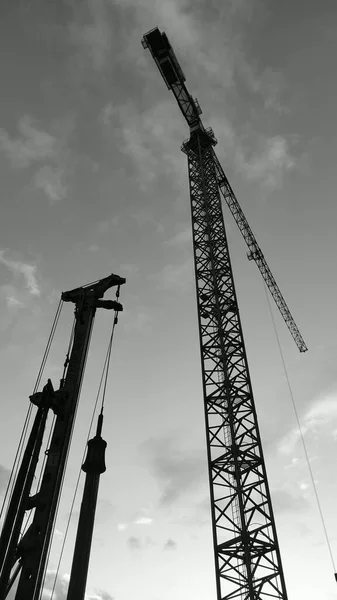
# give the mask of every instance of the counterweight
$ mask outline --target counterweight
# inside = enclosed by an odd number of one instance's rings
[[[188,160],[194,255],[205,416],[217,593],[218,600],[265,600],[269,599],[288,600],[263,453],[238,307],[221,203],[221,191],[245,238],[251,253],[250,257],[255,260],[300,350],[305,351],[306,347],[247,222],[214,152],[216,141],[212,129],[205,129],[200,119],[201,108],[188,92],[184,83],[185,77],[165,34],[155,29],[145,35],[142,42],[150,51],[169,89],[173,91],[179,106],[190,128],[190,138],[181,146]]]

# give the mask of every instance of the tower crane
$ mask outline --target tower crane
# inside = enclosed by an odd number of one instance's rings
[[[197,301],[208,462],[217,600],[271,600],[288,600],[273,510],[241,324],[222,210],[221,194],[225,200],[248,246],[248,258],[255,261],[270,292],[300,352],[305,352],[307,348],[252,231],[214,151],[217,142],[212,128],[205,128],[200,117],[202,111],[197,100],[192,98],[185,84],[185,76],[166,34],[155,28],[144,35],[141,45],[149,50],[167,86],[173,93],[190,130],[190,138],[183,142],[181,150],[187,155],[190,194]]]

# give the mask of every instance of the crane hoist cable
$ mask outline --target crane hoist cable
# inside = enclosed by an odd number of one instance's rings
[[[60,381],[60,387],[62,387],[65,376],[67,365],[68,367],[70,353],[73,343],[74,335],[76,320],[74,316],[67,352],[65,361],[63,367],[63,372],[62,377]],[[39,477],[37,483],[36,488],[39,489],[41,484],[43,474],[48,454],[45,450],[43,461],[41,465]],[[49,448],[52,436],[56,416],[54,413],[48,436],[46,447]],[[21,535],[22,538],[33,516],[32,512],[30,512],[27,519]]]
[[[289,376],[277,328],[268,292],[267,291],[266,285],[264,282],[264,289],[268,304],[270,314],[277,343],[289,392],[296,421],[304,453],[306,463],[315,498],[318,511],[328,551],[334,573],[335,580],[337,581],[337,576],[336,565],[333,554],[332,549],[322,508],[310,461],[309,454],[305,440],[303,429],[301,425],[299,414],[297,408],[296,403]]]
[[[103,414],[106,392],[108,378],[111,358],[111,354],[112,346],[114,335],[115,328],[118,323],[118,311],[115,311],[112,329],[104,367],[105,367],[105,377],[102,397],[101,414]],[[116,293],[116,300],[118,301],[120,294],[120,286],[118,286]]]
[[[24,448],[33,406],[30,402],[29,404],[25,419],[14,460],[9,479],[6,489],[0,512],[0,519],[2,518],[8,499],[11,495]],[[45,350],[34,386],[33,393],[35,393],[39,387],[44,370],[55,334],[56,329],[59,321],[63,305],[63,301],[60,299],[56,312],[52,326],[50,331]]]
[[[103,385],[102,399],[100,411],[102,415],[104,409],[107,385],[110,367],[112,346],[113,344],[115,329],[118,322],[118,311],[115,311],[113,319],[112,328],[107,350],[102,370],[101,376],[95,401],[90,422],[86,441],[81,462],[81,466],[83,464],[85,457],[86,447],[91,434],[91,432],[102,388]],[[50,600],[53,600],[57,580],[68,534],[70,523],[73,513],[74,506],[76,499],[79,484],[82,471],[80,466],[79,470],[73,496],[62,544],[53,584]],[[118,300],[120,293],[120,286],[118,286],[116,293],[116,299]]]
[[[36,392],[39,386],[50,350],[54,337],[55,333],[59,320],[63,306],[64,301],[60,299],[54,320],[48,340],[46,348],[38,375],[34,389],[34,392]]]
[[[70,353],[73,343],[76,320],[74,316],[72,328],[65,360],[63,367],[64,367],[62,377],[60,381],[60,387],[62,387],[65,376],[67,365],[68,367]],[[47,452],[45,452],[42,464],[41,464],[39,476],[36,486],[37,491],[40,487],[42,478],[47,458]],[[27,530],[33,515],[34,514],[30,511],[28,515],[20,537],[22,538]],[[49,448],[51,440],[54,425],[56,417],[54,413],[48,436],[46,447]]]

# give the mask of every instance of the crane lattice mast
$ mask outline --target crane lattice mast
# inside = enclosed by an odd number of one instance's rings
[[[144,35],[142,42],[144,48],[149,48],[167,86],[173,93],[190,128],[190,138],[182,144],[182,151],[187,155],[189,179],[198,313],[209,476],[217,593],[217,600],[271,600],[287,600],[287,595],[277,534],[245,348],[221,204],[222,193],[249,247],[249,258],[255,260],[270,291],[300,351],[306,351],[306,346],[215,154],[214,147],[217,143],[211,128],[205,129],[200,118],[201,110],[197,101],[192,98],[184,83],[185,77],[166,35],[156,28]]]

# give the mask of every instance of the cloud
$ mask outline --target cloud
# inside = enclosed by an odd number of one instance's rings
[[[64,533],[60,530],[57,528],[55,528],[54,531],[54,535],[60,538],[64,537]]]
[[[134,66],[142,62],[143,55],[140,51],[140,38],[153,22],[169,23],[172,28],[179,33],[182,40],[185,34],[186,43],[192,43],[192,37],[196,41],[198,36],[191,26],[191,18],[185,12],[184,1],[178,0],[162,0],[158,2],[154,0],[112,0],[88,0],[74,11],[74,19],[69,28],[69,39],[78,51],[78,61],[83,69],[89,67],[97,73],[109,68],[112,55],[117,62],[132,61],[130,66]]]
[[[112,103],[110,101],[108,104],[104,106],[102,110],[101,109],[100,119],[105,126],[110,126],[112,122],[112,119],[115,113],[114,107]]]
[[[42,189],[46,195],[49,199],[51,204],[62,200],[66,197],[67,193],[67,186],[63,183],[64,171],[63,169],[53,167],[49,165],[45,165],[36,172],[34,176],[34,184],[37,189]]]
[[[20,309],[24,308],[25,304],[18,290],[11,284],[4,284],[0,286],[0,298],[5,300],[6,307],[10,312],[15,313]]]
[[[94,595],[86,596],[86,600],[114,600],[114,597],[109,594],[108,592],[102,590],[98,590]]]
[[[278,490],[273,490],[272,495],[272,501],[274,509],[279,512],[287,512],[285,513],[294,512],[298,513],[302,512],[308,508],[309,504],[303,496],[294,496],[289,492],[285,490],[280,489]]]
[[[137,68],[144,65],[140,58],[135,61],[139,44],[139,32],[144,33],[159,24],[164,27],[173,46],[177,51],[178,56],[182,55],[191,62],[191,68],[202,78],[208,81],[214,78],[221,81],[223,86],[233,85],[233,73],[237,62],[244,61],[241,38],[237,34],[238,26],[242,21],[242,15],[251,14],[250,2],[245,0],[240,3],[240,10],[233,8],[232,2],[215,0],[211,5],[201,2],[195,3],[192,8],[188,0],[163,0],[159,3],[155,0],[115,0],[114,4],[119,7],[119,14],[129,17],[130,26],[125,28],[124,39],[128,39],[129,43],[123,50],[129,60],[132,56]],[[212,45],[208,42],[212,38]]]
[[[123,531],[130,527],[136,525],[143,526],[150,526],[153,522],[153,518],[149,516],[150,510],[152,510],[152,505],[151,508],[143,508],[137,511],[136,515],[130,521],[124,522],[117,524],[117,528],[119,531]]]
[[[120,322],[123,323],[123,328],[127,331],[133,331],[144,332],[150,328],[151,328],[153,321],[153,314],[146,308],[139,307],[133,311],[125,310],[123,312],[123,320]],[[122,277],[124,273],[122,269],[120,271]]]
[[[36,335],[40,318],[40,308],[36,301],[36,296],[32,294],[19,283],[15,284],[14,283],[0,285],[0,332],[3,333],[16,326],[20,329],[11,329],[11,339],[14,346],[8,345],[7,352],[11,349],[18,348],[14,342],[14,336],[20,333],[21,343],[21,347],[24,334],[30,339],[32,335]]]
[[[104,525],[105,528],[108,521],[109,522],[115,510],[115,506],[109,499],[100,497],[98,500],[95,521],[95,525]]]
[[[50,600],[51,596],[53,597],[53,600],[66,600],[68,588],[69,583],[70,575],[66,573],[64,574],[59,574],[54,570],[48,569],[46,573],[42,595],[40,600]]]
[[[0,282],[10,279],[3,266],[13,275],[8,283],[0,283],[0,328],[1,334],[20,324],[21,345],[24,333],[30,337],[33,333],[36,334],[36,329],[40,316],[40,305],[37,301],[42,292],[41,284],[37,275],[37,265],[27,263],[8,253],[8,250],[0,250]],[[11,332],[11,339],[13,339],[14,329]]]
[[[95,253],[99,251],[99,246],[95,244],[91,244],[88,248],[89,252]]]
[[[193,283],[194,270],[192,257],[188,256],[181,263],[173,264],[168,264],[158,272],[149,276],[149,279],[155,283],[158,290],[167,291],[177,291],[184,292],[188,289],[190,289]]]
[[[119,136],[121,152],[127,156],[133,164],[135,171],[135,178],[142,191],[147,191],[161,177],[169,178],[171,185],[180,190],[183,186],[186,190],[187,178],[186,161],[179,149],[182,141],[181,124],[181,118],[172,98],[157,103],[142,111],[139,105],[132,102],[115,106],[113,111],[106,106],[102,112],[109,112],[109,127],[105,129],[105,135]],[[149,211],[137,211],[140,216],[140,226],[149,221],[153,222],[153,217]]]
[[[127,539],[127,544],[130,549],[130,550],[135,551],[145,550],[150,548],[155,545],[154,541],[151,537],[147,536],[145,538],[135,537],[137,536],[132,536]]]
[[[36,169],[33,175],[33,184],[35,188],[43,191],[51,204],[64,199],[67,193],[67,188],[65,181],[68,160],[67,141],[73,126],[73,119],[67,118],[61,119],[52,123],[50,128],[58,134],[53,134],[44,130],[35,119],[28,115],[23,115],[18,122],[19,137],[10,137],[7,131],[0,129],[0,149],[11,163],[12,167],[21,169],[34,166]],[[38,163],[44,163],[41,167]]]
[[[269,189],[275,189],[281,186],[283,178],[284,172],[294,169],[296,163],[290,152],[288,141],[283,137],[279,135],[271,138],[264,139],[261,143],[262,147],[261,151],[254,154],[250,160],[246,158],[243,148],[238,146],[236,150],[237,162],[238,169],[247,179],[260,182]]]
[[[211,507],[209,494],[203,497],[205,490],[205,483],[203,483],[203,489],[198,497],[193,499],[193,502],[189,501],[184,511],[179,515],[175,516],[173,523],[185,527],[183,528],[190,527],[195,531],[196,527],[199,529],[205,525],[209,528],[211,516]],[[205,472],[205,477],[204,482],[207,481],[207,475]]]
[[[331,422],[331,420],[337,418],[337,392],[326,395],[326,396],[318,399],[308,411],[306,417],[307,426],[310,428],[323,425]]]
[[[114,0],[107,19],[121,23],[121,28],[115,34],[119,40],[119,52],[114,56],[119,69],[124,68],[133,83],[141,75],[143,82],[144,101],[122,103],[117,93],[101,110],[100,119],[106,133],[120,138],[121,152],[128,156],[133,163],[140,188],[145,192],[161,177],[169,177],[172,186],[187,191],[186,161],[179,152],[182,139],[189,135],[182,132],[183,121],[175,102],[160,81],[160,75],[148,52],[140,55],[140,34],[158,23],[168,24],[167,33],[182,65],[188,64],[190,77],[202,82],[200,89],[212,87],[212,98],[208,95],[207,113],[211,115],[211,123],[217,137],[225,129],[231,133],[231,159],[240,173],[250,181],[255,181],[270,189],[279,187],[285,174],[295,167],[296,161],[290,149],[290,141],[281,135],[266,135],[263,131],[266,111],[283,111],[279,92],[286,86],[281,76],[268,66],[259,70],[245,54],[245,27],[253,27],[252,18],[258,20],[257,2],[242,1],[239,8],[230,0],[223,2],[217,0],[209,7],[202,1],[191,7],[186,0]],[[260,116],[256,119],[241,119],[238,98],[248,103],[248,110]],[[223,94],[226,90],[227,105],[224,109]],[[161,92],[163,100],[153,101],[154,97],[159,97]],[[247,134],[249,129],[251,140],[243,139]],[[153,93],[154,85],[158,92],[158,96]]]
[[[141,208],[131,214],[131,217],[136,221],[137,225],[141,228],[147,225],[153,225],[158,233],[160,233],[164,231],[163,225],[156,220],[151,210],[145,208]]]
[[[163,548],[165,551],[176,550],[177,548],[177,542],[176,542],[171,538],[169,538],[165,543]]]
[[[153,519],[152,518],[143,516],[144,517],[140,517],[135,520],[134,523],[138,525],[150,525],[153,523]]]
[[[132,550],[140,550],[142,546],[140,538],[133,536],[132,536],[128,538],[127,543],[128,547]]]
[[[30,116],[26,115],[19,119],[18,126],[18,130],[22,137],[11,139],[9,135],[4,129],[0,129],[0,148],[10,161],[13,167],[20,168],[28,167],[35,162],[48,159],[55,157],[57,150],[57,142],[56,138],[38,127]]]
[[[235,129],[234,125],[225,117],[220,118],[217,116],[213,121],[213,127],[217,138],[221,141],[220,152],[223,147],[229,149],[225,154],[225,159],[233,163],[236,171],[249,181],[257,182],[268,190],[273,190],[280,187],[287,172],[294,170],[298,167],[298,161],[292,152],[296,142],[296,136],[285,137],[281,135],[269,136],[257,131],[250,125],[242,135],[239,128]]]
[[[112,229],[116,227],[120,222],[120,217],[116,215],[116,216],[106,220],[98,222],[97,227],[98,232],[102,234],[110,233]]]
[[[109,132],[115,137],[118,135],[121,140],[121,152],[130,158],[137,172],[137,180],[142,190],[146,190],[157,179],[157,159],[153,147],[151,147],[151,141],[145,120],[145,116],[138,111],[133,103],[130,102],[126,105],[119,105],[111,115]]]
[[[77,61],[77,65],[86,70],[89,65],[95,71],[99,72],[107,66],[112,54],[112,41],[114,37],[114,31],[113,22],[108,19],[107,2],[104,0],[88,0],[81,4],[81,7],[75,9],[75,19],[68,27],[68,33],[70,42],[78,50]]]
[[[279,74],[269,67],[259,70],[245,50],[246,30],[254,29],[255,24],[259,25],[261,14],[258,9],[260,4],[259,0],[214,0],[211,5],[203,0],[192,5],[186,0],[115,0],[114,5],[119,7],[119,15],[129,16],[131,10],[132,17],[129,28],[125,25],[124,39],[129,41],[128,47],[124,44],[124,54],[135,63],[137,68],[144,63],[135,60],[139,41],[139,32],[145,32],[159,24],[166,31],[179,59],[190,64],[190,72],[210,85],[215,84],[221,95],[226,90],[237,87],[239,83],[254,96],[258,96],[263,103],[264,108],[279,111],[282,107],[279,95],[285,84]]]
[[[171,186],[187,192],[187,179],[186,161],[179,151],[182,139],[181,118],[173,100],[160,102],[143,112],[139,112],[131,102],[128,106],[117,107],[110,115],[110,125],[116,136],[116,126],[122,139],[122,152],[131,159],[138,173],[138,180],[143,192],[153,185],[160,176],[169,178]],[[281,135],[267,136],[250,126],[244,136],[239,134],[240,127],[236,126],[222,113],[221,117],[216,115],[211,119],[215,135],[226,143],[221,145],[230,148],[230,158],[238,172],[248,180],[257,182],[270,190],[279,188],[282,184],[284,175],[297,167],[297,160],[291,151],[296,141],[294,137],[288,138]],[[154,220],[150,212],[144,217],[140,215],[140,225]]]
[[[281,102],[281,94],[286,87],[284,78],[281,73],[277,72],[270,67],[266,67],[263,71],[258,74],[256,68],[246,59],[245,59],[238,62],[238,70],[247,87],[252,93],[260,96],[263,102],[265,109],[274,111],[277,113],[283,114],[289,112],[287,107]]]
[[[0,465],[0,493],[4,491],[7,485],[10,475],[10,470],[5,467],[2,465]]]
[[[5,250],[0,250],[0,262],[8,268],[13,274],[15,278],[19,277],[21,276],[25,282],[25,286],[31,295],[35,296],[39,296],[41,292],[37,279],[36,270],[37,272],[37,266],[35,265],[7,258],[5,258]],[[20,302],[17,298],[13,298],[12,303]]]
[[[43,591],[41,596],[41,600],[50,600],[51,598],[54,600],[66,600],[67,596],[70,577],[68,573],[61,574],[52,569],[47,569]],[[85,594],[85,600],[115,600],[107,591],[102,590],[98,590],[91,594]],[[12,598],[9,594],[8,599]]]
[[[200,454],[183,452],[179,449],[177,440],[170,438],[165,439],[149,439],[143,446],[143,448],[150,459],[150,467],[161,488],[160,503],[163,506],[168,506],[173,504],[182,496],[201,486],[205,480],[205,460]]]
[[[138,180],[143,191],[154,185],[158,177],[169,177],[171,186],[187,193],[187,182],[186,163],[178,150],[182,140],[181,117],[173,99],[160,102],[141,112],[132,105],[114,108],[109,114],[109,118],[115,132],[118,125],[122,139],[122,150],[133,162],[138,172]],[[270,137],[255,128],[253,124],[247,125],[244,135],[240,134],[241,126],[234,117],[223,115],[223,108],[216,107],[211,120],[215,134],[221,141],[220,152],[223,147],[231,148],[227,156],[239,173],[249,181],[257,182],[268,190],[278,189],[282,184],[284,176],[298,165],[292,150],[296,141],[294,137],[288,138],[279,134]],[[186,138],[189,133],[186,128]]]
[[[8,296],[6,297],[7,303],[7,305],[9,309],[15,309],[20,308],[24,306],[24,304],[14,296]]]
[[[188,65],[188,80],[194,78],[200,91],[212,88],[212,96],[207,96],[207,113],[211,115],[212,126],[218,136],[217,122],[227,123],[234,133],[235,147],[231,146],[232,156],[237,168],[247,180],[261,183],[269,189],[279,187],[285,174],[294,167],[295,159],[290,151],[289,140],[281,135],[266,135],[261,132],[266,126],[266,111],[284,112],[280,96],[287,85],[282,76],[268,65],[260,67],[254,64],[245,47],[246,31],[256,31],[264,17],[259,0],[242,0],[238,3],[231,0],[216,0],[210,5],[203,1],[192,4],[186,0],[115,0],[109,2],[87,0],[85,7],[76,12],[70,31],[72,41],[83,54],[83,59],[95,70],[106,70],[113,77],[118,75],[118,90],[123,83],[121,75],[125,73],[130,84],[139,86],[138,78],[142,77],[142,93],[139,102],[122,102],[119,93],[112,92],[112,96],[101,110],[100,119],[105,131],[121,139],[120,150],[131,159],[137,172],[138,182],[144,192],[162,176],[170,177],[173,186],[186,190],[187,177],[185,160],[179,153],[182,137],[183,120],[171,95],[167,92],[149,52],[142,52],[140,44],[141,35],[158,24],[164,27],[182,65]],[[248,119],[252,139],[261,138],[258,145],[241,140],[238,133],[247,132]],[[249,118],[241,119],[241,102],[247,102]],[[111,66],[111,54],[115,57],[113,70]],[[222,102],[226,91],[226,108]],[[161,96],[164,100],[153,100]],[[115,46],[112,52],[112,38]],[[247,105],[243,108],[247,115]]]
[[[314,401],[312,405],[301,419],[301,426],[302,434],[305,435],[309,434],[313,436],[318,434],[325,428],[330,429],[329,436],[332,440],[337,419],[337,393],[333,392],[320,397]],[[301,439],[301,433],[298,428],[294,428],[286,434],[280,442],[278,447],[280,454],[291,454],[295,449],[298,443]]]
[[[122,276],[130,277],[134,277],[139,271],[139,267],[137,264],[133,263],[120,263],[118,269]]]
[[[182,229],[172,237],[168,240],[164,241],[166,245],[176,247],[180,247],[184,246],[192,241],[192,228],[190,223],[189,223]]]

